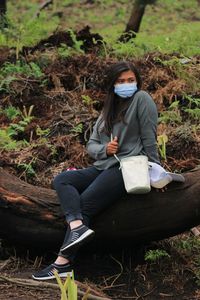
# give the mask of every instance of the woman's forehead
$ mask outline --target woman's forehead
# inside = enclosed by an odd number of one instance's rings
[[[126,78],[130,77],[134,77],[135,79],[135,74],[132,72],[134,71],[128,70],[123,72],[119,75],[118,79]]]

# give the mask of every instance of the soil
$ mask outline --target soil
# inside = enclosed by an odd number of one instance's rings
[[[149,245],[145,245],[132,249],[124,249],[120,252],[112,253],[83,253],[77,259],[74,269],[76,281],[81,282],[81,289],[88,286],[99,294],[104,295],[112,299],[122,300],[125,299],[139,299],[156,300],[161,299],[184,300],[195,300],[200,299],[200,288],[195,282],[194,278],[195,276],[189,261],[173,245],[175,239],[183,238],[192,234],[188,232],[182,235],[157,243],[153,243]],[[53,261],[52,255],[44,257],[40,266],[41,258],[38,256],[36,261],[34,254],[31,259],[30,253],[28,253],[25,258],[10,256],[8,262],[4,268],[1,268],[1,276],[16,278],[30,279],[32,274],[45,265]],[[29,287],[25,287],[3,281],[0,276],[0,287],[1,285],[0,299],[21,299],[25,300],[34,299],[60,299],[60,292],[54,288]],[[155,262],[148,263],[144,261],[144,254],[148,249],[165,248],[170,254],[170,258],[162,258]],[[50,280],[51,283],[56,283],[56,280]],[[5,259],[0,265],[5,264]]]

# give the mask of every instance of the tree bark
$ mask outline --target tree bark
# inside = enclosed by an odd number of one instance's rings
[[[145,8],[147,4],[143,3],[140,3],[140,1],[136,1],[134,5],[132,10],[131,15],[125,29],[124,33],[121,35],[119,40],[123,42],[126,42],[132,38],[133,38],[137,37],[135,33],[139,32],[140,25],[145,11]]]
[[[5,15],[6,11],[6,0],[0,0],[0,13],[1,15]]]
[[[133,7],[130,18],[128,22],[126,27],[125,32],[129,32],[131,31],[135,32],[139,32],[139,30],[143,15],[144,15],[146,4],[139,4],[137,1]]]
[[[96,247],[104,249],[106,244],[109,249],[121,246],[132,245],[165,238],[175,235],[200,224],[200,170],[184,174],[186,180],[185,183],[170,183],[166,192],[158,192],[154,190],[147,194],[143,195],[128,195],[122,199],[118,199],[115,204],[94,218],[91,226],[95,231],[95,238],[91,244],[94,248]],[[65,228],[62,215],[55,191],[53,190],[31,185],[0,169],[0,237],[13,243],[23,245],[29,248],[36,248],[44,250],[48,249],[55,250],[61,245],[65,232]]]
[[[155,0],[135,0],[131,14],[131,15],[125,29],[124,33],[120,36],[119,41],[124,42],[126,42],[130,40],[131,38],[135,38],[136,36],[135,32],[136,33],[140,31],[139,30],[143,16],[145,12],[145,9],[148,4],[153,4],[157,1]]]
[[[6,3],[8,1],[4,0],[0,0],[0,27],[1,29],[5,27],[7,27],[6,12],[7,8]]]

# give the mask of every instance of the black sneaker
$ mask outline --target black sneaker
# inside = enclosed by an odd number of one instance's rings
[[[65,279],[68,275],[72,276],[72,266],[71,268],[70,264],[60,265],[53,263],[44,269],[39,272],[36,273],[32,275],[32,278],[38,280],[45,280],[54,279],[55,277],[54,271],[55,272],[56,270],[59,276],[60,277],[65,277]]]
[[[66,252],[66,250],[71,249],[75,247],[79,244],[79,245],[85,242],[86,240],[87,239],[93,235],[94,235],[94,231],[90,229],[86,226],[84,225],[80,225],[80,226],[72,230],[71,231],[69,235],[68,239],[61,248],[60,250],[62,254],[65,254]]]

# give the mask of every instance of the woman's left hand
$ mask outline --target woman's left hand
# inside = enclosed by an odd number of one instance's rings
[[[160,189],[159,190],[157,187],[156,192],[163,192],[167,191],[167,186],[164,187]]]
[[[112,141],[107,144],[106,151],[107,155],[109,156],[117,153],[119,145],[118,144],[117,137],[115,137]]]

